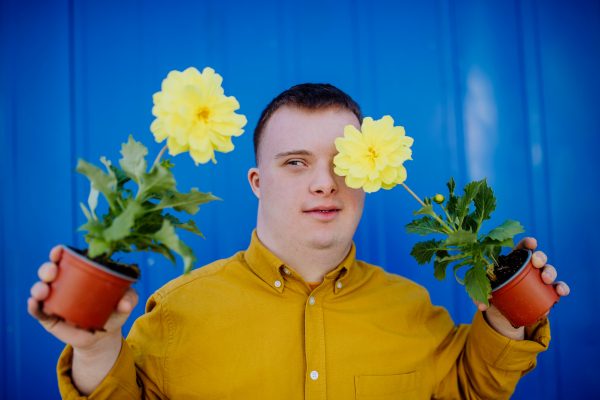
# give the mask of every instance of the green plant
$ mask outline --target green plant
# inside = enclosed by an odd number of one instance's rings
[[[89,245],[88,258],[100,257],[108,261],[114,252],[152,251],[163,255],[175,264],[174,252],[180,255],[184,262],[184,273],[188,273],[192,268],[196,258],[192,250],[176,234],[175,229],[179,228],[203,236],[192,219],[183,223],[171,214],[163,214],[164,210],[170,208],[192,215],[197,213],[201,204],[220,199],[209,193],[200,193],[197,188],[192,188],[189,193],[181,193],[176,190],[176,183],[170,168],[175,167],[167,160],[158,161],[167,147],[162,150],[148,171],[145,157],[148,153],[147,148],[129,136],[129,141],[123,144],[118,168],[102,156],[101,161],[106,167],[107,172],[79,158],[76,171],[86,176],[92,182],[88,202],[89,210],[84,204],[79,203],[88,221],[77,230],[87,232],[84,237]],[[103,194],[109,205],[108,212],[100,218],[96,215],[99,193]],[[136,193],[124,186],[130,182],[137,184],[138,188]]]
[[[421,203],[423,207],[412,214],[425,216],[405,226],[407,233],[416,233],[422,236],[429,234],[440,234],[448,236],[443,240],[431,240],[417,243],[410,253],[420,265],[429,264],[434,257],[434,276],[439,280],[445,280],[447,267],[454,263],[453,270],[456,280],[464,286],[471,297],[489,306],[491,287],[490,280],[496,280],[494,271],[498,266],[498,258],[503,247],[514,247],[513,236],[525,231],[518,221],[508,220],[486,234],[478,235],[483,222],[489,219],[496,206],[497,199],[485,180],[472,182],[466,185],[463,196],[454,195],[455,183],[452,177],[448,183],[449,194],[445,207],[442,203],[445,199],[440,195],[435,196],[434,201],[440,205],[446,217],[441,217],[434,212],[431,199],[425,198]],[[466,271],[464,279],[457,277],[457,271],[464,266],[471,267]],[[474,202],[475,210],[470,213],[470,206]]]

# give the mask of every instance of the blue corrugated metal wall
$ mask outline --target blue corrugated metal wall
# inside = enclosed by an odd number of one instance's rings
[[[364,0],[283,2],[162,1],[0,0],[0,6],[0,340],[0,397],[8,399],[58,398],[54,367],[63,345],[49,335],[26,313],[26,300],[40,264],[44,262],[51,247],[58,243],[84,245],[74,230],[84,220],[76,204],[87,199],[88,183],[73,172],[77,156],[95,162],[103,155],[116,161],[121,142],[130,134],[147,144],[154,155],[160,148],[149,131],[153,95],[169,70],[210,66],[223,76],[226,93],[237,97],[248,120],[247,132],[235,141],[236,151],[218,155],[218,164],[196,168],[186,155],[175,158],[179,188],[198,187],[226,200],[204,206],[196,220],[208,240],[184,237],[196,250],[199,266],[246,248],[255,220],[257,202],[248,187],[245,171],[253,165],[252,132],[262,108],[276,95],[298,82],[328,82],[344,90],[360,103],[365,114],[378,118],[389,113],[415,139],[413,161],[407,163],[409,186],[422,197],[444,191],[447,178],[453,174],[461,188],[469,180],[487,177],[500,199],[492,224],[509,218],[519,220],[559,270],[559,278],[570,283],[572,294],[555,308],[550,315],[553,339],[550,349],[539,356],[538,367],[519,383],[514,399],[573,399],[594,397],[596,380],[600,375],[600,348],[594,335],[600,329],[593,294],[600,275],[598,258],[593,253],[600,219],[595,207],[600,197],[597,156],[600,94],[600,2],[522,0],[498,2],[450,0],[368,2]],[[418,267],[408,253],[418,238],[404,234],[402,226],[411,221],[416,202],[401,188],[369,195],[356,239],[359,257],[414,280],[429,288],[433,301],[448,308],[457,323],[469,323],[475,308],[457,283],[435,281],[431,267]],[[126,328],[142,313],[145,301],[154,290],[179,274],[165,260],[138,256],[145,273],[136,288],[142,298]]]

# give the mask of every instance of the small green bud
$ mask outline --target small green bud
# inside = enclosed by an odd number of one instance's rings
[[[442,204],[444,202],[445,198],[444,196],[440,194],[436,194],[433,198],[434,201],[438,204]]]

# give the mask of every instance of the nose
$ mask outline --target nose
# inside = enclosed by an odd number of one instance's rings
[[[316,167],[314,170],[313,178],[311,182],[310,189],[311,193],[322,195],[330,195],[338,191],[338,184],[337,179],[338,177],[335,173],[333,163],[328,165],[324,165]]]

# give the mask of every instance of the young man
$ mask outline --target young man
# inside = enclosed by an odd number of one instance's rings
[[[352,124],[359,130],[362,117],[359,107],[351,98],[331,85],[302,84],[294,87],[274,99],[260,116],[254,138],[257,166],[247,173],[251,187],[259,201],[257,224],[248,249],[169,282],[149,299],[145,314],[136,320],[126,341],[120,329],[137,302],[137,294],[130,288],[102,333],[93,334],[71,327],[39,311],[37,303],[48,296],[48,284],[55,278],[59,249],[52,249],[50,262],[39,267],[41,281],[32,286],[32,297],[28,301],[28,310],[53,335],[68,344],[58,363],[59,387],[64,398],[123,399],[403,399],[509,398],[518,380],[535,366],[537,353],[546,349],[550,338],[547,319],[532,327],[515,329],[494,309],[480,304],[472,325],[455,326],[445,309],[431,305],[427,291],[411,281],[355,259],[354,234],[362,215],[365,191],[350,188],[333,171],[334,139],[343,135],[344,126]],[[549,284],[556,279],[556,269],[546,264],[546,255],[537,250],[533,257],[534,267],[544,267],[543,279]],[[570,289],[564,282],[555,283],[558,295],[567,295]],[[536,241],[527,237],[516,247],[534,249]]]

